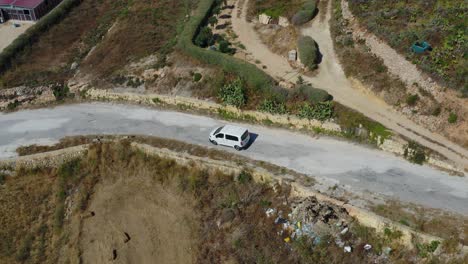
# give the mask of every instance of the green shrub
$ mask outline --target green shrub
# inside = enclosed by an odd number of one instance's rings
[[[66,85],[57,85],[53,87],[52,88],[54,97],[55,97],[57,101],[60,101],[66,98],[70,95],[69,91],[69,87]]]
[[[193,77],[193,81],[196,82],[200,81],[202,77],[203,76],[199,73],[194,73]]]
[[[266,99],[259,105],[258,110],[265,112],[267,112],[273,114],[287,114],[287,110],[285,105],[283,102],[279,102],[275,100],[270,99]]]
[[[426,154],[422,146],[417,143],[413,141],[410,141],[407,145],[404,151],[404,157],[411,162],[417,164],[422,165],[426,160]]]
[[[314,119],[322,121],[329,119],[333,116],[333,104],[330,102],[322,102],[312,106],[312,105],[305,103],[300,107],[298,115],[299,117],[309,119],[309,120]]]
[[[269,76],[255,66],[242,60],[234,58],[228,55],[221,53],[208,50],[202,49],[194,45],[193,41],[199,30],[200,26],[210,14],[210,10],[215,2],[214,0],[200,0],[197,9],[191,17],[184,28],[184,30],[180,36],[177,47],[194,58],[209,64],[219,66],[227,72],[235,74],[239,76],[250,86],[260,91],[268,91],[271,87],[273,82],[270,76]]]
[[[298,43],[299,57],[302,64],[303,64],[310,69],[314,69],[317,67],[318,57],[318,48],[317,44],[311,37],[307,36],[302,36],[298,39]]]
[[[231,43],[230,42],[226,40],[223,40],[219,42],[219,51],[223,53],[232,54],[236,51],[230,47],[231,45]]]
[[[457,114],[452,112],[449,114],[448,121],[448,122],[452,124],[457,122],[458,118]]]
[[[417,94],[409,94],[406,99],[406,103],[410,106],[412,106],[416,105],[416,104],[419,99],[419,95]]]
[[[8,103],[7,108],[7,110],[12,111],[16,109],[17,107],[21,105],[21,103],[19,101],[15,99],[13,102]]]
[[[81,0],[64,0],[55,8],[31,27],[18,37],[8,46],[0,53],[0,72],[7,70],[11,65],[12,59],[18,55],[18,53],[22,51],[27,47],[33,44],[43,32],[46,32],[53,25],[60,21],[70,10],[81,2]]]
[[[219,92],[219,96],[223,102],[224,103],[230,105],[232,105],[238,108],[242,107],[245,104],[246,100],[245,91],[244,86],[242,80],[239,78],[234,81],[225,85],[221,88]]]
[[[416,245],[417,251],[418,249],[418,254],[421,258],[425,258],[428,257],[429,254],[435,252],[435,251],[438,247],[440,245],[440,241],[433,240],[435,241],[431,241],[431,243],[424,244],[418,243]]]
[[[216,25],[218,22],[217,18],[213,16],[214,17],[210,17],[208,20],[208,23],[212,26]]]
[[[252,179],[252,175],[247,171],[243,170],[238,176],[237,179],[239,183],[244,184],[245,184],[251,181]]]
[[[203,27],[198,34],[195,39],[194,42],[197,46],[205,48],[205,47],[213,45],[214,41],[213,34],[210,28],[208,27]]]
[[[313,105],[314,105],[321,102],[329,101],[333,99],[331,95],[327,92],[324,90],[312,87],[311,85],[300,85],[297,87],[289,93],[289,98],[290,100],[301,101],[306,101]]]
[[[0,172],[0,185],[3,185],[6,179],[7,175],[5,174]]]
[[[302,7],[302,9],[297,12],[293,17],[291,21],[295,25],[300,25],[304,24],[313,19],[314,15],[316,14],[317,8],[317,1],[315,0],[307,0]]]

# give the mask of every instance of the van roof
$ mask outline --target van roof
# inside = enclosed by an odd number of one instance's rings
[[[230,125],[225,125],[221,131],[220,132],[229,134],[234,135],[242,136],[247,130],[246,128]]]

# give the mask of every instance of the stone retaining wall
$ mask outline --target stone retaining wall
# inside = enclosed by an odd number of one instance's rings
[[[79,146],[71,147],[63,149],[42,153],[27,156],[23,156],[1,160],[0,161],[0,168],[14,169],[23,168],[28,169],[32,169],[36,167],[56,167],[63,163],[82,156],[85,154],[89,146],[90,145],[81,145]]]

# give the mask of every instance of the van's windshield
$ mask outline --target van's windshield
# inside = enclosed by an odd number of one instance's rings
[[[218,134],[222,129],[224,126],[220,126],[222,127],[217,128],[214,133],[214,135]]]
[[[246,132],[241,136],[242,141],[246,139],[247,138],[249,134],[248,130],[244,131]]]

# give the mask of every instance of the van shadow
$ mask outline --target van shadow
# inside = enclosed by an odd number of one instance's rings
[[[253,143],[255,142],[259,135],[255,133],[250,133],[250,139],[246,146],[245,145],[244,150],[248,150]]]

